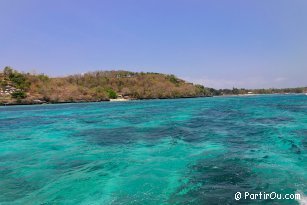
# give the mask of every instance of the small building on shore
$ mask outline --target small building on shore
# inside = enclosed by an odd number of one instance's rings
[[[129,101],[130,99],[130,97],[129,96],[125,96],[125,95],[120,94],[116,96],[118,97],[115,99],[111,99],[109,100],[114,102],[115,101]]]

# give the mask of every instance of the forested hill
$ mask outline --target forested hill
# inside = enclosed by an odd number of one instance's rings
[[[112,99],[153,99],[174,98],[199,97],[225,95],[239,95],[262,94],[287,93],[307,93],[307,87],[276,89],[246,89],[242,88],[224,89],[219,89],[207,88],[201,85],[192,84],[180,79],[173,75],[162,74],[158,73],[150,73],[122,71],[99,71],[76,75],[72,75],[65,77],[52,78],[42,74],[32,74],[19,72],[9,67],[0,70],[0,104],[24,104],[47,103],[74,102],[83,102],[106,101]]]
[[[157,73],[140,73],[125,71],[98,71],[64,77],[54,78],[41,74],[37,75],[26,73],[21,73],[9,67],[5,67],[0,73],[0,104],[26,104],[48,102],[46,103],[69,102],[79,102],[102,101],[118,98],[135,99],[177,98],[188,97],[209,96],[210,92],[202,86],[186,82],[172,75],[161,74]]]

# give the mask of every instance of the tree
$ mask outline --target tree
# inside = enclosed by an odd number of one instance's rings
[[[114,90],[110,89],[107,90],[109,91],[107,91],[109,99],[116,99],[117,98],[117,94]]]
[[[28,89],[30,85],[25,76],[25,75],[22,74],[17,72],[13,72],[9,75],[9,79],[13,82],[16,87],[24,90]]]
[[[16,91],[12,93],[11,96],[16,99],[19,100],[26,98],[26,93],[23,91]]]
[[[7,82],[4,80],[0,79],[0,87],[3,87],[7,85]]]
[[[170,81],[171,82],[175,84],[176,85],[178,85],[179,81],[177,77],[174,75],[168,75],[167,77]]]
[[[9,76],[13,73],[14,70],[10,67],[8,66],[6,66],[3,71],[4,75],[8,77]]]
[[[238,95],[239,93],[239,89],[238,89],[234,87],[233,86],[232,92],[233,94]]]

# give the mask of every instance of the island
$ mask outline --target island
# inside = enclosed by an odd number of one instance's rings
[[[190,83],[171,74],[166,74],[147,72],[133,72],[120,70],[118,71],[97,71],[80,74],[71,75],[64,77],[50,77],[44,74],[34,74],[19,72],[8,66],[0,71],[0,105],[31,104],[56,103],[87,102],[112,101],[124,101],[142,99],[164,99],[181,98],[204,97],[227,95],[246,95],[263,94],[286,93],[307,93],[307,87],[278,89],[243,89],[245,88],[219,89],[209,88],[202,85]]]
[[[136,99],[155,99],[178,98],[202,97],[211,95],[208,89],[201,85],[196,85],[180,79],[173,75],[156,73],[151,73],[123,71],[98,71],[81,74],[71,75],[64,77],[52,77],[42,74],[34,74],[18,72],[10,67],[5,67],[0,73],[0,104],[4,105],[17,104],[30,104],[53,103],[80,102],[88,102],[109,101],[115,99],[115,101],[120,101]]]

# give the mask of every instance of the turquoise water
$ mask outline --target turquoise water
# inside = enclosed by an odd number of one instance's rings
[[[212,204],[259,203],[298,204],[297,200],[259,201],[246,200],[234,201],[234,194],[238,191],[258,192],[297,193],[307,194],[307,95],[272,95],[270,96],[224,97],[169,100],[160,100],[74,104],[0,107],[0,204],[98,204],[144,204],[148,205],[167,204]]]

